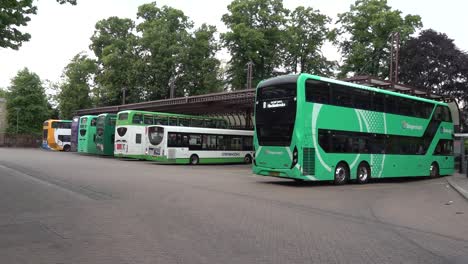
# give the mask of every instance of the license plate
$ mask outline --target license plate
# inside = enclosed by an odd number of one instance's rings
[[[269,174],[271,176],[280,176],[280,173],[275,171],[270,171]]]

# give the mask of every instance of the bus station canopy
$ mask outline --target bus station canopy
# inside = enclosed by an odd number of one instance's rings
[[[252,122],[255,94],[255,89],[244,89],[232,91],[224,92],[193,96],[182,97],[121,105],[109,106],[78,110],[76,113],[78,116],[94,114],[109,113],[115,113],[125,110],[136,110],[173,113],[214,116],[224,117],[231,123],[231,127],[253,128]],[[425,90],[401,84],[397,84],[370,76],[357,76],[343,80],[345,81],[379,88],[436,100],[445,100],[440,96],[429,93]]]

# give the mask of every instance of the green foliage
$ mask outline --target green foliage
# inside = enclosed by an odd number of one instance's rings
[[[19,72],[12,80],[7,97],[7,112],[8,132],[16,132],[17,122],[18,117],[18,129],[19,133],[41,133],[43,121],[49,118],[49,114],[48,104],[42,83],[38,75],[29,71],[27,67]]]
[[[142,96],[140,91],[137,88],[138,73],[137,66],[138,57],[136,45],[137,45],[137,38],[133,33],[135,26],[134,22],[130,19],[123,19],[116,17],[112,17],[99,21],[96,25],[96,29],[91,39],[92,43],[90,47],[98,59],[99,70],[95,79],[98,88],[94,91],[96,96],[98,105],[115,105],[121,103],[123,94],[122,89],[126,88],[126,102],[130,103],[139,102]]]
[[[60,90],[57,98],[59,106],[60,115],[62,119],[71,119],[75,111],[79,109],[89,108],[93,106],[90,96],[91,91],[90,87],[90,83],[94,74],[96,73],[97,69],[96,62],[85,55],[81,54],[77,54],[67,66],[64,72],[65,81],[60,86]]]
[[[214,35],[216,31],[216,27],[203,24],[200,28],[195,31],[192,37],[189,38],[183,51],[181,58],[181,63],[175,83],[176,89],[176,96],[184,96],[184,89],[190,95],[197,95],[220,91],[222,88],[222,83],[218,75],[220,68],[220,64],[219,60],[215,58],[215,54],[219,49],[219,45],[216,43]]]
[[[342,37],[339,44],[344,60],[344,64],[341,69],[341,77],[345,76],[349,73],[360,74],[358,75],[367,74],[384,78],[388,76],[390,45],[390,35],[394,32],[399,32],[403,44],[422,24],[420,16],[414,15],[406,15],[404,18],[399,10],[393,10],[387,4],[387,0],[357,0],[351,7],[350,11],[338,15],[341,26],[338,32]]]
[[[155,3],[149,3],[139,7],[137,15],[139,19],[144,20],[136,27],[142,36],[140,40],[142,61],[140,65],[143,73],[142,86],[145,90],[144,92],[150,100],[165,98],[170,97],[170,87],[174,87],[177,72],[183,58],[186,45],[190,40],[189,30],[193,27],[193,23],[187,18],[182,11],[171,7],[165,6],[158,8]]]
[[[328,27],[331,19],[325,15],[321,14],[319,11],[312,8],[306,8],[299,5],[291,14],[286,27],[284,42],[284,66],[287,72],[297,73],[304,72],[328,76],[332,75],[333,63],[327,60],[320,50],[327,40],[333,40],[333,36]]]
[[[284,27],[288,10],[284,8],[282,0],[234,0],[228,7],[228,13],[223,15],[222,20],[228,27],[229,31],[221,35],[224,45],[229,51],[232,57],[228,71],[228,76],[233,89],[246,87],[246,64],[250,61],[254,62],[253,71],[253,85],[255,85],[261,80],[273,76],[275,68],[280,64],[281,46],[283,41]]]
[[[400,81],[409,85],[428,89],[430,92],[456,98],[458,102],[468,103],[468,54],[462,51],[456,47],[452,39],[448,38],[446,35],[430,29],[422,31],[418,37],[412,38],[401,48],[400,65],[400,72],[399,77]]]
[[[0,47],[13,49],[17,50],[22,44],[24,42],[29,40],[31,36],[27,33],[23,33],[18,29],[22,26],[26,26],[31,19],[30,15],[35,15],[37,12],[37,7],[33,4],[34,0],[2,0],[0,3]],[[58,3],[63,4],[68,2],[73,5],[76,5],[77,0],[57,0]]]
[[[1,88],[0,89],[0,98],[6,98],[8,91]]]

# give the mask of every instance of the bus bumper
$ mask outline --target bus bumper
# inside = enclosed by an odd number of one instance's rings
[[[306,176],[302,174],[301,170],[296,166],[291,169],[279,169],[263,167],[254,165],[252,168],[254,174],[260,175],[263,176],[267,176],[285,178],[300,180],[308,181],[311,180],[315,180],[315,178],[310,176]]]

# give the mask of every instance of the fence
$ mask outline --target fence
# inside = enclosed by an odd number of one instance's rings
[[[0,133],[0,147],[19,147],[34,148],[39,147],[41,146],[42,138],[40,135],[28,134],[16,134],[4,133]]]

